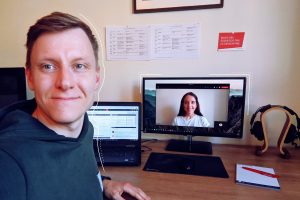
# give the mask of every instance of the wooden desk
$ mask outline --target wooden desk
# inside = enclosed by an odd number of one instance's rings
[[[278,149],[274,148],[270,148],[262,157],[254,156],[255,147],[231,145],[225,145],[213,144],[213,156],[220,156],[227,171],[230,177],[227,179],[210,177],[174,174],[151,172],[147,172],[142,170],[149,156],[150,152],[146,152],[142,153],[142,164],[138,167],[105,167],[106,173],[101,172],[105,175],[111,176],[113,180],[126,181],[142,188],[153,200],[197,200],[201,199],[210,200],[224,200],[228,199],[257,200],[261,199],[284,200],[300,199],[300,149],[296,149],[292,147],[289,150],[292,156],[290,160],[284,160],[278,156]],[[274,168],[276,174],[280,175],[279,181],[281,188],[278,192],[275,190],[235,184],[236,163],[264,166]],[[166,142],[158,141],[160,142],[146,142],[145,145],[153,149],[152,152],[166,152],[164,149]]]

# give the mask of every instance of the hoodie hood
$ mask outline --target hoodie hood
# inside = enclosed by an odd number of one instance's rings
[[[33,113],[36,107],[36,103],[35,99],[31,99],[33,100],[22,101],[18,103],[5,107],[0,110],[0,138],[13,137],[31,138],[37,140],[69,140],[73,140],[77,141],[81,139],[87,131],[89,127],[89,121],[87,115],[85,115],[84,120],[83,127],[80,136],[77,138],[69,138],[58,134],[54,131],[50,129],[36,119],[32,117],[32,113]],[[49,131],[45,131],[46,128]]]

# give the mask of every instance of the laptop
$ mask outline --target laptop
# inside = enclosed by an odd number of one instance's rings
[[[140,165],[141,161],[141,102],[95,102],[93,106],[87,111],[88,116],[94,128],[93,144],[95,156],[99,166],[102,160],[103,166],[135,166]]]

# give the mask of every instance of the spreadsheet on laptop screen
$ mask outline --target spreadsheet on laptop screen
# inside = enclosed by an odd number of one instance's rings
[[[115,140],[125,139],[128,140],[138,140],[139,134],[139,121],[140,119],[139,112],[140,107],[137,105],[104,105],[98,104],[100,105],[94,105],[89,109],[87,113],[90,120],[94,128],[94,139]]]

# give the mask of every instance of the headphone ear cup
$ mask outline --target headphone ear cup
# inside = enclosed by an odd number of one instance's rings
[[[294,141],[297,137],[297,133],[296,126],[292,124],[289,129],[285,139],[284,142],[285,143],[290,143]]]
[[[264,136],[262,124],[260,121],[256,121],[254,124],[252,130],[251,128],[251,132],[258,140],[262,141],[260,140],[264,140]]]

